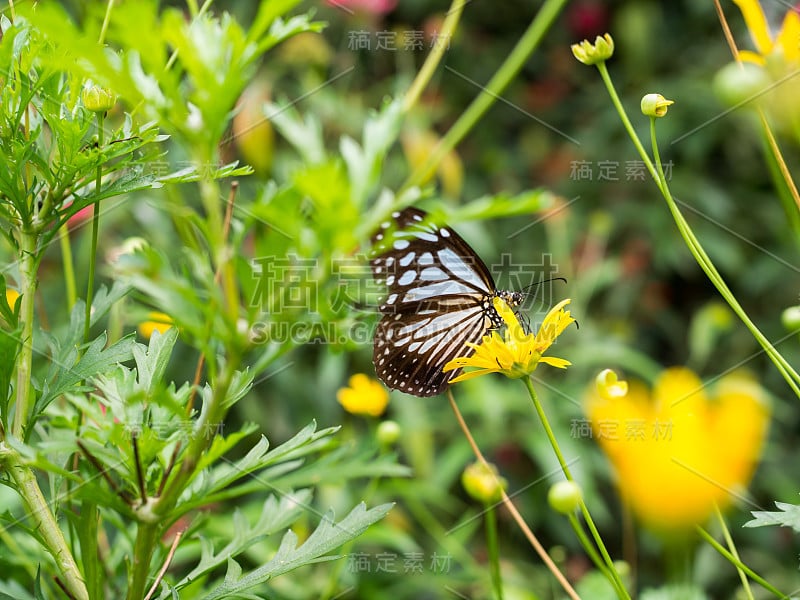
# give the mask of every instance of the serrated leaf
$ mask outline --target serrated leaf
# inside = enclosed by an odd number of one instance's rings
[[[385,516],[393,505],[389,503],[367,510],[365,504],[361,503],[357,506],[343,519],[338,523],[334,522],[332,512],[325,516],[320,524],[303,544],[297,545],[298,538],[291,530],[285,534],[278,550],[272,560],[260,567],[242,576],[240,572],[228,572],[223,583],[212,590],[205,598],[209,600],[224,598],[240,594],[277,576],[307,564],[332,559],[327,554],[336,548],[360,535],[371,525]]]
[[[800,532],[800,505],[797,505],[775,501],[775,505],[781,511],[750,511],[754,518],[743,525],[745,527],[759,527],[776,525],[786,527],[790,527],[796,532]]]
[[[133,347],[135,343],[133,334],[122,338],[112,345],[105,349],[107,334],[103,333],[86,347],[83,354],[75,361],[76,352],[71,352],[67,355],[72,358],[73,365],[66,361],[57,366],[55,378],[49,382],[48,390],[37,400],[34,409],[34,413],[39,414],[55,399],[66,392],[80,389],[86,386],[82,383],[96,375],[112,370],[117,364],[131,359]]]
[[[178,329],[173,327],[162,334],[156,331],[152,334],[147,347],[136,343],[131,350],[136,364],[139,384],[148,394],[152,394],[156,386],[160,384],[165,372],[171,356],[172,349],[178,337]]]
[[[253,524],[247,523],[241,512],[234,513],[233,538],[222,548],[215,553],[207,540],[201,540],[202,548],[201,559],[198,565],[175,585],[174,589],[181,589],[225,563],[230,564],[234,557],[249,549],[252,545],[265,537],[286,529],[306,511],[312,495],[310,490],[300,490],[283,495],[280,500],[271,494],[264,503],[258,521]],[[161,598],[166,598],[167,594],[163,592]]]

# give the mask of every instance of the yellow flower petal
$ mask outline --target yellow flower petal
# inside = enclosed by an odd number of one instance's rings
[[[751,51],[745,50],[740,50],[738,53],[738,57],[743,61],[753,63],[761,66],[765,65],[765,59],[761,55]]]
[[[630,382],[627,395],[620,397],[601,393],[595,384],[588,391],[584,406],[587,416],[591,420],[594,436],[614,467],[620,495],[644,524],[655,530],[669,533],[704,522],[717,506],[725,507],[751,477],[765,440],[769,411],[760,386],[754,381],[739,375],[729,375],[722,378],[708,391],[696,374],[686,368],[670,368],[661,373],[651,394],[640,382]]]
[[[340,388],[337,392],[337,399],[346,411],[352,414],[367,415],[377,417],[383,414],[389,401],[389,395],[383,386],[376,380],[371,378],[364,374],[359,373],[350,377],[348,387]]]
[[[786,14],[779,32],[776,39],[776,46],[782,49],[784,57],[787,62],[795,62],[800,61],[800,16],[794,9],[790,9]]]
[[[773,43],[770,34],[768,24],[760,3],[756,0],[734,0],[742,13],[747,27],[758,51],[762,56],[770,53],[773,48]]]

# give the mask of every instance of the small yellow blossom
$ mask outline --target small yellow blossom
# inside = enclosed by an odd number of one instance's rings
[[[650,393],[643,384],[631,381],[627,395],[603,394],[600,378],[590,390],[585,401],[585,411],[592,424],[594,436],[614,467],[621,496],[646,527],[665,533],[679,531],[704,522],[717,505],[721,508],[729,504],[750,481],[766,436],[770,414],[763,390],[754,380],[741,373],[727,374],[716,381],[711,397],[699,377],[689,369],[678,367],[664,370]],[[620,385],[614,376],[614,386]]]
[[[783,60],[788,63],[800,61],[800,16],[795,9],[790,7],[786,13],[780,29],[774,37],[770,31],[763,9],[757,0],[734,0],[741,12],[756,48],[756,52],[748,51],[739,51],[739,58],[761,65],[765,65],[765,60],[772,55],[781,55]]]
[[[147,316],[148,320],[139,324],[137,329],[142,337],[149,340],[155,330],[162,334],[175,325],[170,316],[164,313],[152,311],[154,312],[149,312]]]
[[[588,65],[593,65],[608,60],[613,55],[614,49],[614,42],[610,35],[607,33],[602,36],[597,36],[593,45],[586,38],[582,42],[571,45],[571,49],[576,59],[582,63]]]
[[[466,367],[474,367],[478,370],[466,372],[452,379],[451,384],[490,373],[499,372],[511,378],[518,378],[532,373],[541,362],[559,368],[565,368],[571,364],[568,360],[542,355],[556,339],[575,319],[570,316],[570,312],[562,309],[571,301],[567,298],[554,306],[545,317],[536,335],[526,332],[520,324],[514,312],[502,298],[494,297],[493,304],[507,326],[503,337],[495,330],[484,336],[479,344],[467,344],[476,351],[470,356],[456,358],[443,367],[445,372]]]
[[[84,105],[87,109],[93,112],[106,112],[113,108],[116,102],[116,96],[111,90],[95,85],[91,85],[84,88],[81,93],[81,97]]]
[[[364,374],[359,373],[349,377],[349,387],[340,388],[337,393],[337,399],[347,412],[354,414],[366,415],[377,417],[383,414],[389,401],[389,395],[383,386],[376,380],[371,378]]]

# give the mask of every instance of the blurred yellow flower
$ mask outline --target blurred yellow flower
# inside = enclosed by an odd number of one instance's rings
[[[20,296],[19,292],[13,289],[7,288],[6,291],[6,299],[9,306],[13,309],[15,304],[17,300]]]
[[[734,0],[742,14],[757,51],[739,51],[739,58],[761,65],[765,65],[765,58],[779,52],[787,63],[800,61],[800,17],[794,8],[789,8],[784,18],[780,29],[774,37],[770,32],[767,20],[760,3],[756,0]]]
[[[172,319],[168,314],[152,311],[154,312],[149,312],[147,316],[148,320],[139,324],[137,328],[141,336],[149,340],[155,330],[162,334],[175,325],[174,324]]]
[[[440,142],[440,138],[433,131],[412,129],[401,135],[401,143],[404,154],[412,170],[419,168],[424,164]],[[443,156],[435,172],[441,184],[443,194],[448,197],[453,198],[459,197],[462,189],[464,174],[463,164],[459,155],[452,149]],[[419,183],[423,184],[428,183],[434,174],[432,172],[429,177]]]
[[[389,401],[389,396],[386,390],[378,381],[360,373],[349,377],[349,387],[340,388],[337,393],[337,399],[346,411],[352,414],[366,415],[377,417],[383,414]]]
[[[677,367],[664,370],[651,393],[641,383],[631,382],[626,395],[604,393],[603,386],[610,383],[619,389],[616,377],[601,377],[585,399],[585,412],[591,422],[594,436],[613,465],[621,497],[645,525],[655,530],[667,533],[703,523],[717,506],[724,508],[745,487],[751,478],[762,449],[768,427],[770,413],[763,390],[754,380],[742,373],[734,373],[721,377],[714,385],[713,397],[706,395],[706,388],[697,375],[687,368]]]
[[[465,367],[474,367],[478,370],[466,372],[452,379],[451,384],[490,373],[499,372],[511,378],[518,378],[532,373],[541,362],[559,368],[565,368],[572,363],[564,359],[542,355],[555,341],[556,339],[575,319],[570,316],[570,312],[562,309],[571,301],[567,298],[554,306],[545,317],[536,335],[526,332],[519,322],[514,312],[502,298],[494,297],[493,304],[507,326],[503,338],[494,330],[484,336],[479,344],[467,344],[476,351],[470,356],[456,358],[443,367],[445,372]]]

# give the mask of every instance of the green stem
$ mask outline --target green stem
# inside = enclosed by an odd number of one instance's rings
[[[600,556],[591,540],[587,536],[585,531],[577,517],[574,513],[570,513],[568,516],[570,523],[576,535],[592,561],[595,565],[607,578],[611,579],[608,568],[603,561],[603,558]]]
[[[690,251],[703,271],[732,309],[749,330],[770,358],[799,399],[800,397],[800,376],[774,347],[758,328],[743,309],[707,254],[684,217],[671,194],[662,167],[658,148],[655,124],[655,117],[651,117],[650,131],[652,148],[657,170],[657,182],[681,234]]]
[[[89,600],[88,592],[80,572],[61,530],[43,495],[33,472],[24,463],[18,452],[4,443],[0,443],[0,459],[7,473],[14,479],[17,491],[25,502],[29,518],[34,522],[30,529],[35,532],[53,558],[62,576],[64,586],[76,600]]]
[[[427,85],[440,62],[449,44],[441,43],[441,40],[452,40],[464,7],[468,0],[453,0],[450,8],[446,14],[439,37],[440,43],[435,44],[408,90],[403,100],[403,112],[408,113],[417,102],[422,92]]]
[[[747,574],[751,579],[782,600],[788,600],[790,596],[781,592],[743,563],[714,539],[713,537],[700,526],[696,526],[695,528],[699,535],[724,557],[740,570]]]
[[[113,10],[114,0],[108,0],[106,11],[98,40],[98,44],[102,46],[104,42],[111,16],[112,10]]]
[[[85,311],[85,319],[83,337],[84,344],[88,343],[90,333],[91,311],[93,298],[94,284],[96,266],[100,211],[100,204],[98,200],[93,206],[91,250],[90,252]],[[101,148],[104,143],[104,113],[100,111],[97,115],[98,137],[98,144]],[[99,195],[102,183],[102,166],[98,165],[96,171],[95,190],[95,194]]]
[[[721,512],[718,506],[715,503],[715,512],[728,547],[732,555],[738,560],[740,560],[735,544]],[[755,600],[745,572],[737,566],[737,570],[739,574],[742,585],[746,595],[749,600]]]
[[[140,600],[146,594],[150,573],[150,565],[155,547],[158,542],[158,526],[153,523],[146,523],[140,522],[138,526],[134,548],[130,579],[126,600]]]
[[[65,224],[61,229],[59,233],[59,239],[62,257],[62,265],[66,290],[67,309],[67,313],[70,314],[77,300],[77,291],[72,252],[68,228]]]
[[[620,598],[631,600],[597,529],[584,501],[581,499],[580,506],[584,519],[587,525],[608,569],[607,575],[617,591]],[[524,377],[523,380],[551,445],[567,480],[574,482],[575,481],[564,458],[559,445],[531,381],[530,377]]]
[[[566,3],[566,0],[546,0],[518,43],[482,91],[473,101],[440,141],[423,164],[413,171],[401,188],[399,195],[407,188],[419,185],[428,180],[435,171],[441,161],[467,134],[510,83],[534,51]]]
[[[499,552],[496,513],[492,505],[488,504],[484,513],[485,519],[487,542],[487,546],[490,564],[490,572],[496,600],[503,600],[503,585],[499,559]]]
[[[37,235],[23,227],[20,239],[20,247],[19,262],[21,303],[19,320],[22,328],[20,336],[21,346],[16,365],[15,409],[11,432],[16,438],[23,440],[27,434],[26,429],[28,423],[31,406],[32,392],[31,380],[32,376],[33,343],[34,302],[37,285],[37,260],[36,255]]]
[[[800,398],[800,376],[775,348],[750,319],[726,284],[683,216],[670,192],[659,157],[655,133],[655,117],[651,118],[651,136],[655,165],[644,148],[629,119],[616,91],[605,64],[601,62],[596,65],[613,103],[628,134],[656,184],[666,201],[685,243],[703,271],[732,309],[757,340],[796,395]]]

